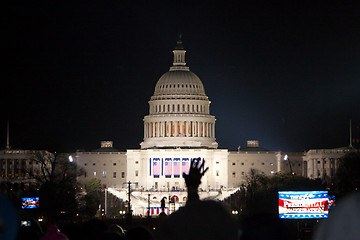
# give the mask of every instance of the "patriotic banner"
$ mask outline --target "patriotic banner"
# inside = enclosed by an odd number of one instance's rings
[[[279,191],[279,218],[284,219],[305,219],[326,218],[328,217],[329,197],[327,191]]]
[[[183,158],[182,161],[182,173],[188,174],[189,170],[190,164],[189,158]]]
[[[150,207],[150,215],[159,215],[162,211],[163,210],[159,207]],[[168,215],[169,213],[169,209],[170,208],[166,207],[165,206],[164,213]],[[144,214],[147,215],[148,215],[148,213],[149,209],[147,208],[146,207]]]
[[[160,158],[154,158],[153,161],[153,175],[155,178],[159,178],[161,169],[161,163]]]
[[[166,178],[170,178],[172,175],[172,159],[170,158],[165,158],[165,176]]]
[[[180,163],[180,158],[174,158],[173,163],[173,171],[174,177],[180,177],[180,173],[181,171],[180,172],[181,165],[180,167],[181,161]]]

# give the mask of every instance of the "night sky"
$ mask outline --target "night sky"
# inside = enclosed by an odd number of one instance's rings
[[[182,33],[188,67],[203,81],[206,93],[211,101],[210,113],[216,117],[216,135],[219,147],[234,150],[239,146],[245,147],[247,140],[259,140],[262,147],[270,150],[303,151],[313,148],[335,148],[349,145],[349,120],[352,119],[354,131],[359,133],[360,119],[360,25],[359,8],[348,1],[340,1],[336,4],[331,4],[327,1],[169,1],[159,4],[154,1],[59,1],[30,1],[24,4],[17,1],[8,1],[3,8],[3,22],[1,43],[3,59],[1,78],[0,148],[6,147],[6,121],[10,120],[10,146],[19,149],[44,149],[61,152],[70,152],[79,149],[92,150],[98,148],[101,140],[113,140],[115,149],[139,148],[143,137],[143,117],[148,114],[148,103],[158,80],[171,66],[178,33]]]

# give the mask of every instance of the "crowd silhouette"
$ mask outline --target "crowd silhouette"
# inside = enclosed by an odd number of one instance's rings
[[[159,215],[157,228],[153,228],[149,225],[141,225],[129,226],[126,230],[118,224],[109,223],[101,219],[92,219],[79,223],[68,223],[58,227],[56,222],[49,221],[45,226],[41,226],[37,221],[30,219],[20,221],[15,209],[5,195],[0,195],[0,240],[126,240],[182,240],[186,239],[191,240],[213,239],[240,240],[274,239],[280,240],[290,239],[286,228],[281,220],[277,216],[265,214],[248,217],[241,222],[235,220],[219,202],[199,199],[198,190],[201,183],[201,179],[208,170],[205,166],[205,161],[199,158],[191,159],[189,173],[183,175],[187,189],[187,204],[168,216],[164,212]],[[342,238],[347,240],[360,239],[360,230],[359,226],[360,220],[360,194],[356,193],[349,196],[342,201],[332,215],[321,223],[314,235],[314,240],[329,240]],[[300,236],[296,236],[300,239],[305,239]]]

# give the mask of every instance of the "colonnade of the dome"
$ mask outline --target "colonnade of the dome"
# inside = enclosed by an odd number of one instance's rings
[[[144,122],[144,138],[167,137],[202,137],[215,138],[215,124],[210,122],[192,121],[161,121],[157,122]]]
[[[209,114],[209,102],[202,104],[181,103],[174,103],[152,104],[150,107],[150,114],[172,113],[194,113],[205,114]]]

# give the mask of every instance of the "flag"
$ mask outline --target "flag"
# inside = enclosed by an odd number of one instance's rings
[[[181,161],[180,163],[180,158],[174,158],[173,167],[173,171],[174,177],[180,177],[180,169],[181,165],[180,167]]]
[[[172,173],[172,162],[171,158],[165,158],[165,177],[171,177]]]
[[[159,177],[160,175],[161,163],[159,158],[154,158],[153,161],[153,176],[155,177]]]
[[[182,173],[188,174],[189,170],[190,163],[189,162],[189,158],[183,158],[182,161]]]

